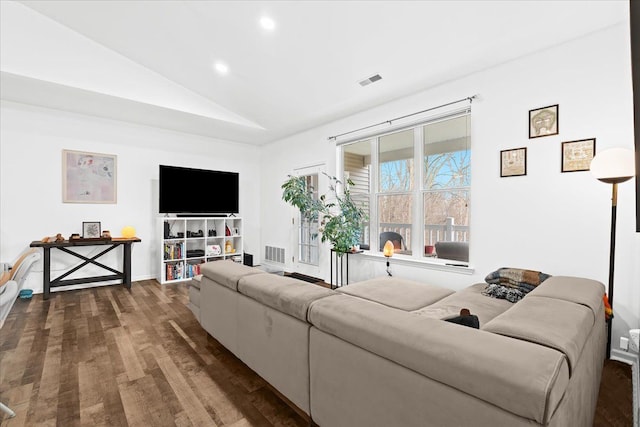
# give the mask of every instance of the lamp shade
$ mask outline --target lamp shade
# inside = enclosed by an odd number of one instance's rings
[[[591,162],[590,169],[595,178],[606,183],[620,183],[628,180],[635,176],[634,152],[632,150],[623,148],[611,148],[598,153]]]
[[[122,236],[125,238],[131,238],[135,237],[136,231],[134,227],[130,226],[125,226],[121,231]]]
[[[387,240],[383,248],[383,253],[385,257],[389,257],[393,256],[394,252],[394,246],[392,241],[391,240]]]

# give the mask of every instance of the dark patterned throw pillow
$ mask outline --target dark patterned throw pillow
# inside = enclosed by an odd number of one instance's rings
[[[506,299],[512,302],[516,302],[523,298],[526,294],[532,290],[545,280],[552,276],[538,271],[504,267],[497,270],[486,276],[485,280],[488,284],[482,294],[496,298]]]

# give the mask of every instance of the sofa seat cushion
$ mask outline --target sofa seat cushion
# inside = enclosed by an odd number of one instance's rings
[[[223,261],[215,261],[202,264],[201,269],[202,275],[219,284],[237,291],[239,279],[248,275],[267,274],[260,270],[228,260]]]
[[[523,417],[545,424],[550,418],[565,392],[569,379],[567,361],[563,354],[553,349],[531,343],[441,321],[346,295],[338,294],[315,301],[309,311],[309,321],[318,329],[435,380]]]
[[[503,299],[488,298],[481,293],[487,284],[479,283],[459,291],[440,300],[433,304],[415,311],[413,313],[423,316],[439,319],[449,319],[459,315],[461,309],[466,308],[470,310],[471,314],[478,316],[479,321],[481,326],[513,306],[513,304]]]
[[[339,288],[339,292],[375,302],[394,308],[407,311],[415,310],[434,303],[449,295],[455,293],[452,290],[432,285],[391,277],[381,277],[357,283]]]
[[[583,305],[590,308],[596,318],[603,305],[602,298],[605,291],[604,285],[598,281],[582,278],[566,276],[553,276],[545,281],[528,294],[532,296],[546,297],[564,300]]]
[[[558,350],[567,356],[571,370],[575,369],[583,349],[584,345],[595,322],[595,317],[592,311],[586,306],[559,299],[540,297],[530,294],[517,303],[509,310],[498,316],[481,328],[485,331],[527,341]]]
[[[241,278],[238,285],[238,291],[254,300],[281,312],[297,318],[303,321],[307,322],[307,312],[310,305],[315,300],[335,294],[332,290],[298,280],[298,279],[270,274],[254,275],[248,275]]]

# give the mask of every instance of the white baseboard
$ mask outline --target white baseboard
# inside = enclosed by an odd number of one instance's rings
[[[147,280],[157,279],[157,276],[155,275],[141,275],[137,276],[131,278],[132,282],[138,281]]]
[[[630,364],[632,368],[632,382],[633,402],[634,426],[640,427],[640,409],[639,405],[640,399],[640,380],[639,375],[640,363],[640,359],[639,355],[634,353],[613,349],[611,352],[611,359]]]

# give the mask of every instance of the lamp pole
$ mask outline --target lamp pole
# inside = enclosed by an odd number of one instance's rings
[[[612,196],[611,219],[610,253],[609,268],[608,293],[608,300],[611,307],[613,307],[614,278],[615,256],[616,230],[617,208],[617,195],[618,183],[614,182],[612,185]],[[607,340],[606,355],[607,359],[610,359],[613,318],[610,318],[607,324]]]

